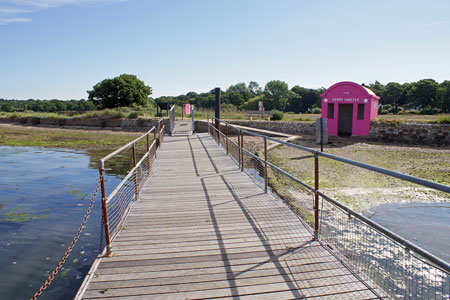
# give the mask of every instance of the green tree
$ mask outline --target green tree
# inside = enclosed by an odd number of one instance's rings
[[[384,92],[385,86],[378,81],[376,80],[375,82],[370,84],[367,86],[363,84],[363,86],[365,86],[369,88],[371,90],[377,95],[381,98]],[[382,99],[380,99],[380,102],[382,102]]]
[[[242,105],[245,101],[246,102],[243,95],[237,92],[233,91],[228,91],[224,93],[223,94],[222,98],[224,103],[228,103],[238,107]]]
[[[279,110],[284,112],[285,110],[288,99],[290,92],[288,88],[288,84],[286,82],[278,80],[273,80],[268,82],[265,86],[264,91],[264,105],[266,110],[270,110],[274,109]]]
[[[294,96],[291,96],[287,105],[287,111],[292,111],[296,113],[305,113],[312,110],[314,104],[318,103],[320,107],[321,98],[320,95],[320,90],[313,89],[309,89],[296,85],[291,90],[294,94]]]
[[[443,113],[449,113],[450,111],[450,81],[446,80],[440,84],[437,93],[438,105],[440,109]]]
[[[301,95],[294,92],[293,92],[291,93],[290,93],[286,107],[286,111],[298,113],[302,112],[303,108],[303,104],[302,97]],[[293,89],[290,90],[293,91]]]
[[[250,81],[248,87],[249,92],[252,94],[252,97],[256,96],[261,95],[262,91],[262,89],[258,83],[254,81]]]
[[[0,110],[6,112],[11,112],[13,109],[12,105],[8,103],[5,103],[1,105],[1,109]]]
[[[382,98],[384,102],[381,104],[390,104],[394,106],[394,113],[398,113],[398,105],[400,104],[402,95],[404,91],[403,87],[399,83],[393,82],[389,82],[385,87],[382,96]]]
[[[145,83],[137,78],[137,76],[128,74],[123,74],[112,79],[106,79],[95,85],[91,91],[88,91],[89,96],[89,100],[99,107],[104,108],[111,108],[127,106],[131,106],[132,104],[145,105],[148,97],[152,92],[151,87],[145,85]]]
[[[431,108],[437,108],[436,96],[439,85],[435,80],[431,79],[424,79],[412,84],[407,94],[408,98],[408,102],[412,104],[415,108],[424,109],[428,107]]]

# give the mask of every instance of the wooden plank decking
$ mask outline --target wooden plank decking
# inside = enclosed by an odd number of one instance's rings
[[[167,137],[154,165],[154,174],[147,182],[138,201],[133,204],[122,231],[113,242],[114,257],[97,259],[95,269],[82,289],[82,299],[304,299],[377,299],[376,295],[317,242],[312,241],[311,234],[297,217],[282,201],[260,189],[248,175],[239,171],[238,167],[206,133],[191,136],[183,135]]]

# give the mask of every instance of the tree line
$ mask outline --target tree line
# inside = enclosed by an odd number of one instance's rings
[[[384,85],[377,81],[368,85],[362,84],[372,90],[376,95],[380,96],[380,101],[382,113],[397,113],[402,110],[408,110],[418,112],[425,114],[446,113],[450,113],[450,81],[448,80],[439,83],[432,79],[424,79],[416,82],[400,84],[395,82],[390,82]]]
[[[22,112],[26,111],[43,112],[53,112],[76,111],[81,112],[94,110],[97,109],[92,101],[88,101],[84,99],[78,100],[60,100],[56,99],[48,100],[37,100],[33,99],[25,100],[8,100],[0,98],[0,110],[6,112]]]
[[[289,89],[286,82],[278,80],[271,80],[263,88],[257,82],[252,81],[247,85],[243,82],[232,85],[221,93],[221,100],[225,107],[229,107],[241,110],[258,110],[261,100],[265,110],[276,110],[288,112],[303,113],[312,112],[320,108],[320,94],[324,92],[325,88],[317,89],[312,89],[301,87],[297,85]],[[177,96],[164,96],[154,99],[158,102],[166,102],[171,104],[180,105],[187,103],[193,104],[197,107],[204,108],[213,108],[215,103],[215,90],[213,89],[208,92],[202,93],[190,92],[186,94]]]
[[[215,89],[202,93],[191,92],[177,96],[164,96],[154,99],[150,97],[152,89],[134,75],[123,74],[112,79],[105,79],[94,86],[92,90],[88,91],[89,96],[88,100],[32,100],[12,100],[0,99],[0,110],[8,112],[23,111],[49,112],[82,111],[129,106],[138,108],[154,106],[154,102],[180,105],[189,103],[201,108],[213,108],[215,103]],[[263,87],[253,80],[247,84],[242,82],[230,86],[222,92],[223,109],[244,110],[258,110],[261,101],[265,110],[276,110],[284,112],[303,113],[320,113],[321,101],[320,95],[324,92],[325,88],[312,89],[296,85],[289,89],[288,84],[280,80],[273,80],[266,83]],[[450,81],[446,80],[440,83],[432,79],[424,79],[413,83],[402,83],[390,82],[385,85],[377,81],[369,84],[361,84],[371,90],[380,97],[380,113],[389,113],[410,112],[426,114],[445,113],[450,113]]]
[[[274,80],[268,82],[263,88],[256,82],[252,81],[247,85],[243,83],[238,83],[227,88],[222,94],[222,103],[226,104],[241,110],[258,110],[258,102],[262,101],[265,110],[277,110],[285,112],[304,113],[320,113],[321,101],[320,95],[327,89],[323,88],[312,89],[296,85],[289,89],[286,81]],[[432,79],[424,79],[413,83],[402,83],[390,82],[385,85],[377,81],[373,83],[362,85],[372,90],[380,99],[380,113],[389,113],[410,112],[427,114],[450,113],[450,80],[439,83]],[[205,93],[190,92],[184,95],[174,96],[165,96],[157,98],[155,102],[165,102],[178,105],[189,103],[196,105],[197,107],[210,108],[214,107],[215,97],[215,92],[212,90]]]

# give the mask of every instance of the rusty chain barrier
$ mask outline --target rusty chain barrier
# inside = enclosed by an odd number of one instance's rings
[[[50,286],[53,280],[60,270],[66,261],[74,247],[80,236],[82,231],[85,227],[87,221],[92,211],[93,205],[97,196],[100,187],[101,177],[97,185],[96,190],[93,196],[90,204],[84,218],[82,223],[77,232],[71,244],[68,248],[64,255],[57,266],[52,272],[48,278],[40,288],[34,295],[31,300],[37,299],[44,291],[46,289]]]

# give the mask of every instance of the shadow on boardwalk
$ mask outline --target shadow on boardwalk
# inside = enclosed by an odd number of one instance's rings
[[[166,138],[154,166],[154,174],[145,185],[139,200],[133,204],[122,231],[113,242],[114,257],[99,259],[90,279],[84,287],[83,299],[304,299],[376,299],[376,295],[317,242],[312,241],[312,236],[295,214],[279,199],[261,190],[207,135],[185,136],[176,134]]]

